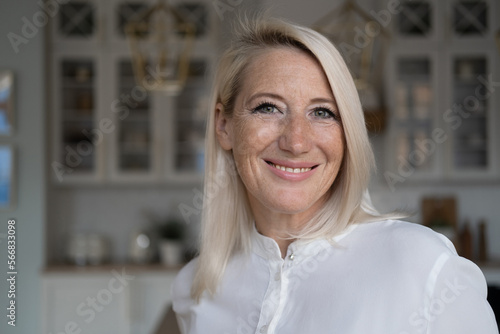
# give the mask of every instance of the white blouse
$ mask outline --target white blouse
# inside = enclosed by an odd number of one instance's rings
[[[282,259],[278,245],[274,240],[253,231],[253,252],[249,255],[234,255],[230,261],[216,295],[212,298],[205,295],[197,305],[189,296],[197,259],[186,265],[178,275],[173,286],[174,307],[182,334],[227,334],[267,333],[286,334],[294,333],[307,334],[335,333],[346,334],[408,334],[412,333],[443,334],[475,334],[498,333],[495,317],[486,299],[487,288],[484,276],[474,263],[457,255],[452,243],[443,236],[423,226],[396,220],[351,225],[344,234],[336,236],[334,245],[324,239],[311,242],[295,241],[289,246],[286,258]]]

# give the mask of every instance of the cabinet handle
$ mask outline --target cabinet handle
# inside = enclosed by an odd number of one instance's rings
[[[499,52],[500,55],[500,29],[498,29],[495,35],[495,37],[497,48]]]
[[[106,25],[106,18],[104,14],[101,14],[100,16],[98,30],[99,39],[99,43],[102,45],[104,45],[106,40],[106,30],[105,32]]]

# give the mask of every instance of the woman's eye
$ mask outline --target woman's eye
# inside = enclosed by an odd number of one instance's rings
[[[275,105],[268,103],[264,103],[255,108],[253,111],[256,112],[268,114],[274,113],[279,111]]]
[[[313,110],[313,114],[315,117],[322,118],[335,118],[335,114],[331,111],[325,108],[317,108]]]

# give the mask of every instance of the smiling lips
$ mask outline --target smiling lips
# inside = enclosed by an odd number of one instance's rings
[[[318,165],[316,165],[309,163],[291,163],[276,162],[266,161],[272,172],[281,178],[286,180],[293,181],[300,181],[305,179],[312,175]]]
[[[303,173],[311,170],[312,169],[311,167],[303,168],[297,168],[287,167],[271,163],[270,161],[268,164],[277,169],[279,169],[282,171],[290,172],[295,173]]]

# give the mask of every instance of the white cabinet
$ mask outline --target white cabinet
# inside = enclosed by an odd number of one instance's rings
[[[82,332],[97,333],[113,332],[130,333],[130,320],[127,310],[130,287],[120,287],[121,291],[113,293],[109,289],[108,285],[111,277],[99,277],[44,277],[44,314],[45,324],[43,333],[76,333],[80,328]]]
[[[150,274],[144,275],[136,282],[132,283],[131,296],[131,333],[153,333],[158,326],[164,316],[167,309],[171,304],[172,298],[170,289],[176,274]]]
[[[494,0],[466,1],[461,0],[433,1],[400,2],[400,14],[395,15],[393,22],[393,40],[388,65],[388,77],[386,89],[391,113],[387,146],[390,152],[387,156],[385,178],[392,187],[410,180],[414,181],[444,179],[449,180],[494,180],[500,177],[498,146],[500,140],[493,130],[499,126],[498,110],[500,106],[498,96],[491,91],[499,88],[487,82],[498,81],[500,72],[498,67],[499,51],[496,46],[495,34],[500,27],[498,20],[500,6]]]
[[[199,0],[191,2],[173,1],[172,5],[187,18],[195,22],[197,29],[191,60],[190,75],[185,89],[177,96],[170,96],[158,91],[152,92],[134,78],[129,47],[123,31],[124,25],[158,2],[156,1],[136,1],[110,0],[104,1],[76,0],[62,4],[49,30],[51,63],[51,108],[53,116],[51,173],[55,182],[66,184],[143,183],[200,182],[203,166],[205,121],[210,70],[216,56],[217,20],[210,0]]]
[[[42,277],[43,287],[42,305],[44,310],[43,319],[43,333],[78,333],[78,328],[83,333],[98,333],[146,334],[153,333],[162,320],[172,300],[171,287],[177,271],[173,270],[149,271],[140,271],[121,268],[117,266],[115,269],[103,270],[99,272],[85,271],[79,271],[45,272]]]

